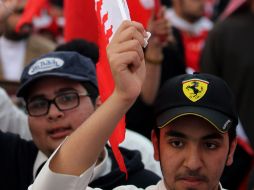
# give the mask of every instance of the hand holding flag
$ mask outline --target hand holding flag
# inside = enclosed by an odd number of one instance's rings
[[[127,4],[125,0],[106,0],[108,1],[100,0],[95,0],[96,11],[98,20],[99,36],[100,58],[99,62],[97,65],[97,76],[99,87],[100,95],[103,102],[112,94],[115,85],[112,76],[111,69],[110,69],[106,53],[106,48],[109,42],[120,25],[124,20],[130,20],[130,18]],[[121,171],[125,172],[127,178],[127,170],[125,166],[124,161],[118,146],[125,138],[125,118],[123,117],[114,131],[109,140],[114,154],[118,163],[119,167]],[[130,68],[136,72],[137,66],[140,64],[132,59],[133,63]],[[121,38],[125,34],[126,36],[121,40],[126,41],[126,37],[129,37],[129,33],[122,29],[119,30],[123,30],[123,34],[121,34]],[[139,42],[143,41],[142,45],[144,45],[144,40],[139,34]],[[128,72],[125,72],[125,76],[127,76]],[[142,55],[143,51],[138,54]],[[114,54],[117,59],[116,52]],[[137,79],[137,87],[139,83]],[[113,58],[111,57],[110,59],[114,59],[114,55]],[[115,44],[120,44],[116,43],[112,43]],[[133,36],[134,38],[137,36]]]
[[[142,85],[144,81],[145,77],[145,66],[144,55],[142,47],[144,46],[145,42],[144,38],[148,36],[147,35],[142,25],[142,24],[136,22],[124,21],[118,29],[113,38],[107,49],[108,59],[111,65],[111,69],[113,73],[115,84],[115,91],[122,95],[122,99],[128,102],[128,100],[135,100],[141,92]]]

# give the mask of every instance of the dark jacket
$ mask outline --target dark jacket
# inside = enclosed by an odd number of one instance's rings
[[[33,142],[29,141],[22,140],[19,136],[11,133],[4,133],[0,131],[0,150],[1,154],[0,159],[1,166],[0,175],[0,190],[27,190],[28,186],[33,182],[33,167],[38,151],[37,147],[35,146]]]
[[[122,154],[124,158],[126,166],[128,173],[128,178],[126,181],[126,177],[124,173],[120,171],[113,154],[111,149],[107,147],[109,155],[109,156],[113,162],[112,161],[112,166],[111,173],[108,174],[95,180],[91,183],[89,185],[90,187],[94,187],[101,188],[105,190],[111,190],[115,187],[122,185],[126,185],[129,184],[134,185],[140,188],[144,188],[153,184],[157,184],[157,183],[160,179],[161,178],[151,171],[144,169],[144,165],[141,161],[141,155],[139,151],[128,150],[124,148],[120,148]]]
[[[0,131],[0,149],[1,153],[0,160],[1,165],[0,178],[0,190],[27,190],[28,186],[33,183],[33,169],[34,165],[38,152],[37,148],[32,141],[27,141],[22,139],[17,135],[9,133],[4,133]],[[125,160],[126,166],[128,170],[128,179],[125,178],[125,174],[120,171],[112,152],[110,148],[107,147],[109,154],[109,156],[112,161],[112,172],[104,176],[99,178],[92,183],[97,187],[100,187],[104,189],[111,189],[117,186],[129,184],[138,186],[139,187],[146,187],[153,184],[156,184],[160,179],[157,175],[150,171],[144,169],[144,165],[141,161],[141,154],[137,151],[132,151],[122,148],[121,147],[121,151]]]

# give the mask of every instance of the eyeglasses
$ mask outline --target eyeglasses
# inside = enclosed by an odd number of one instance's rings
[[[56,96],[55,98],[51,100],[44,98],[38,98],[32,99],[32,100],[27,102],[26,107],[28,114],[35,117],[40,116],[47,115],[49,111],[49,109],[52,103],[59,109],[57,110],[63,111],[70,110],[75,108],[79,106],[80,102],[80,96],[89,96],[89,94],[85,93],[69,92],[67,93],[61,94]]]

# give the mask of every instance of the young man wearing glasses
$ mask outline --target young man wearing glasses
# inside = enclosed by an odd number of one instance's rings
[[[13,137],[12,133],[7,135],[0,132],[0,149],[4,154],[0,158],[0,163],[3,164],[0,185],[1,189],[27,189],[32,182],[43,162],[47,160],[48,158],[64,139],[79,127],[96,109],[100,104],[94,63],[88,58],[74,52],[52,52],[41,57],[35,60],[25,68],[21,77],[21,84],[16,96],[24,98],[28,115],[28,120],[31,133],[33,138],[33,142],[29,142],[22,140],[17,136]],[[105,189],[111,189],[121,184],[131,184],[135,183],[137,186],[144,187],[150,184],[155,184],[160,178],[152,172],[145,170],[141,160],[140,154],[136,151],[132,151],[125,149],[121,149],[124,157],[129,174],[127,182],[124,174],[120,171],[115,161],[111,150],[106,146],[102,152],[101,152],[97,162],[96,172],[90,185],[93,186],[99,186]]]

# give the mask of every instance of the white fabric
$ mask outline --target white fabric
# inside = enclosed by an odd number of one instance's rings
[[[47,161],[48,157],[43,153],[44,152],[38,151],[38,153],[34,163],[33,170],[33,179],[35,179],[37,172],[37,171],[42,164]]]
[[[0,121],[1,125],[0,126],[0,130],[4,132],[9,132],[20,135],[20,137],[27,140],[31,140],[32,139],[30,131],[28,126],[28,122],[27,115],[22,111],[16,107],[9,97],[5,91],[5,90],[0,87]]]
[[[104,158],[102,162],[95,166],[93,176],[94,177],[90,180],[92,181],[96,180],[96,179],[105,175],[106,175],[111,172],[112,162],[112,161],[113,160],[109,159],[108,152],[106,148],[104,148],[105,157]],[[47,161],[48,158],[43,152],[39,151],[38,152],[34,165],[33,170],[33,179],[35,179],[37,172],[37,171],[41,165],[42,164]]]
[[[26,41],[24,40],[15,42],[9,40],[4,37],[1,37],[0,40],[0,55],[3,73],[4,79],[12,81],[19,81],[20,79],[21,74],[22,74],[24,62],[26,50]]]
[[[194,23],[190,23],[183,19],[178,16],[173,9],[170,8],[166,10],[166,15],[165,13],[166,18],[170,21],[172,25],[180,30],[185,31],[187,31],[193,34],[200,34],[200,32],[207,31],[211,30],[213,26],[213,24],[209,19],[205,17],[201,17],[199,20]]]
[[[237,136],[243,140],[247,143],[249,143],[249,140],[247,136],[240,120],[238,120],[238,124],[236,128]]]
[[[79,176],[76,176],[56,173],[49,169],[49,164],[51,160],[61,146],[61,144],[52,155],[46,163],[39,174],[34,182],[28,189],[29,190],[92,190],[93,188],[88,187],[88,185],[93,178],[95,164],[92,165],[92,166]],[[152,185],[146,188],[146,190],[166,190],[163,180],[162,180],[157,183],[157,185]],[[120,186],[113,189],[116,190],[141,190],[141,188],[137,188],[136,186],[131,185],[127,185],[125,186]],[[221,187],[221,185],[220,184],[220,190],[226,190]],[[99,188],[94,188],[94,189],[99,190]]]
[[[152,171],[158,175],[158,176],[162,177],[161,169],[160,167],[160,163],[154,159],[154,151],[153,146],[151,141],[144,136],[138,133],[128,129],[126,129],[125,139],[123,143],[120,144],[120,146],[126,148],[130,150],[137,150],[141,153],[142,161],[145,167],[145,169]]]
[[[110,173],[111,171],[112,164],[112,160],[109,158],[107,149],[105,147],[104,150],[105,156],[103,161],[99,164],[95,166],[93,176],[91,180],[92,181],[93,181],[99,178],[100,177],[101,177]]]

